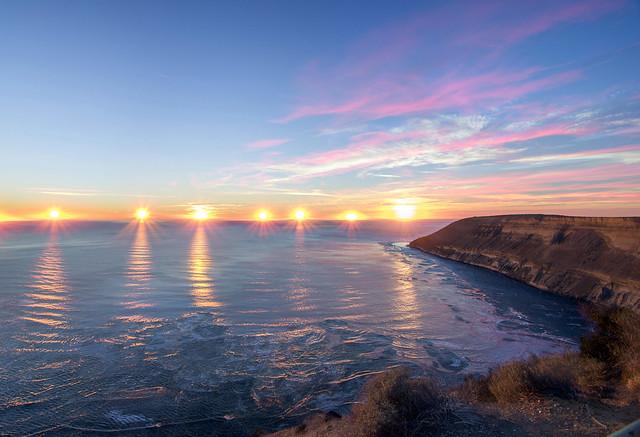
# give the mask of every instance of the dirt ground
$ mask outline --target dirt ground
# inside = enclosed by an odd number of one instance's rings
[[[436,435],[443,436],[520,436],[605,436],[640,418],[640,409],[639,405],[627,406],[617,406],[599,402],[570,400],[555,398],[543,398],[507,407],[492,403],[485,403],[473,405],[461,404],[454,404],[452,416]],[[285,429],[272,434],[262,433],[257,435],[269,435],[275,437],[298,437],[347,436],[345,430],[348,418],[340,418],[333,414],[319,414],[310,418],[301,425]]]

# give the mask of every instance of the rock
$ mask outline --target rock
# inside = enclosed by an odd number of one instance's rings
[[[475,217],[459,220],[432,234],[412,241],[410,247],[445,258],[493,270],[543,290],[597,303],[627,307],[640,312],[640,217],[577,217],[550,215],[505,215],[501,216]]]

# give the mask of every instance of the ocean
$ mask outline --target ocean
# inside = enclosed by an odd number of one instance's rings
[[[0,224],[0,434],[80,435],[94,431],[121,431],[133,435],[250,435],[257,429],[273,430],[296,423],[315,411],[348,412],[368,377],[391,367],[404,366],[416,374],[432,375],[444,383],[456,382],[469,373],[482,372],[503,361],[536,354],[574,349],[589,326],[572,300],[541,292],[492,272],[433,257],[407,247],[408,241],[443,227],[446,222],[428,221],[406,222],[364,221],[350,227],[338,222],[305,222],[304,227],[280,222],[265,224],[214,221],[204,224],[179,222],[137,223],[99,222],[22,223]]]

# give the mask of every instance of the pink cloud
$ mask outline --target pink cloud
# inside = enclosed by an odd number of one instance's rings
[[[438,147],[443,151],[453,151],[477,146],[492,147],[501,146],[516,142],[521,142],[553,136],[567,136],[571,135],[576,136],[595,132],[595,128],[583,127],[578,128],[567,125],[558,124],[553,126],[539,127],[529,129],[519,132],[505,134],[500,132],[488,133],[483,133],[462,141],[447,143]]]
[[[640,151],[640,145],[634,145],[628,145],[615,147],[596,149],[592,150],[580,151],[556,155],[555,156],[567,158],[580,157],[590,157],[602,155],[612,155],[618,153],[631,152],[635,152]]]
[[[479,130],[462,140],[447,140],[449,132],[437,127],[427,131],[411,130],[395,132],[375,131],[353,136],[348,144],[342,148],[322,152],[279,163],[264,164],[272,169],[290,174],[281,180],[303,180],[356,171],[368,168],[405,168],[430,163],[438,164],[445,167],[486,160],[496,160],[500,156],[513,156],[503,147],[511,143],[527,141],[552,136],[582,135],[593,132],[593,128],[583,126],[578,128],[558,123],[551,125],[534,127],[517,132],[504,132],[499,130],[492,132]],[[439,140],[440,131],[444,136]]]
[[[400,23],[395,23],[368,34],[347,49],[344,62],[326,67],[317,59],[305,68],[300,80],[302,95],[296,107],[278,121],[289,122],[311,116],[354,116],[372,119],[428,112],[436,110],[463,109],[499,104],[519,99],[530,94],[569,83],[581,77],[581,71],[571,71],[549,74],[539,69],[528,69],[506,72],[496,66],[501,64],[496,47],[503,49],[534,35],[547,31],[562,24],[595,18],[622,7],[626,2],[622,0],[603,1],[590,0],[578,2],[539,2],[518,4],[498,2],[466,5],[451,3],[442,8],[416,15]]]
[[[354,136],[349,144],[343,148],[328,151],[316,154],[304,158],[300,161],[307,165],[320,165],[335,161],[342,160],[352,159],[357,157],[384,144],[420,138],[425,136],[424,132],[413,131],[394,133],[376,131]],[[378,161],[383,162],[390,158],[381,154]]]
[[[419,155],[424,152],[425,148],[422,144],[391,149],[385,154],[384,145],[423,138],[433,140],[432,134],[419,131],[408,131],[399,133],[375,132],[354,136],[349,144],[342,148],[319,153],[298,160],[297,164],[308,165],[323,165],[338,161],[354,161],[354,166],[339,168],[339,172],[351,171],[356,169]],[[574,129],[565,125],[557,125],[538,128],[533,128],[520,132],[504,134],[499,132],[487,133],[480,133],[463,140],[433,145],[434,149],[444,152],[454,152],[475,147],[500,147],[513,142],[526,141],[550,136],[577,135],[589,132],[587,128]],[[362,160],[367,157],[366,163]]]
[[[371,98],[367,96],[361,96],[353,99],[353,100],[336,105],[327,104],[315,105],[308,105],[299,107],[289,114],[276,121],[285,123],[310,116],[323,115],[330,115],[345,114],[354,112],[358,112],[361,108],[366,106],[371,100]]]
[[[534,4],[536,8],[543,11],[538,15],[520,14],[526,17],[524,21],[498,26],[492,26],[483,31],[462,36],[459,41],[466,44],[486,44],[504,46],[509,46],[534,35],[542,33],[564,23],[593,19],[621,8],[627,2],[623,0],[615,0],[607,1],[593,0],[591,1],[584,1],[562,5],[555,2],[551,3],[554,8],[545,10],[542,4]]]
[[[470,77],[446,77],[437,82],[429,84],[404,81],[402,85],[395,83],[384,83],[379,86],[360,90],[348,100],[335,104],[328,103],[303,105],[278,121],[287,122],[311,116],[353,114],[375,119],[394,116],[407,115],[437,110],[469,108],[479,105],[508,102],[530,94],[575,81],[581,76],[581,72],[576,70],[551,75],[535,79],[531,78],[536,70],[530,69],[517,72],[502,73],[496,72]]]
[[[516,74],[507,74],[503,75],[497,74],[464,79],[445,83],[431,92],[425,97],[421,99],[388,103],[384,103],[370,108],[365,111],[378,118],[416,113],[434,110],[441,110],[453,108],[463,108],[494,103],[503,103],[536,92],[573,81],[581,75],[578,71],[573,71],[519,83],[518,78],[514,83],[513,78],[520,76]]]
[[[256,150],[257,149],[265,149],[281,145],[289,142],[291,139],[283,138],[275,138],[273,139],[266,139],[258,140],[247,144],[244,146],[248,149]]]
[[[629,181],[620,181],[620,179],[640,177],[640,173],[634,165],[622,164],[611,164],[574,169],[545,169],[534,171],[530,169],[506,171],[498,175],[471,178],[449,177],[438,175],[438,182],[447,187],[445,195],[458,196],[467,196],[491,194],[497,196],[513,193],[524,193],[538,191],[544,192],[573,191],[581,189],[601,189],[629,188]],[[640,192],[635,194],[640,196]]]

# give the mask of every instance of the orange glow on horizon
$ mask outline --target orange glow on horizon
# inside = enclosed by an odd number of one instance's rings
[[[445,214],[439,206],[421,203],[419,199],[394,199],[384,200],[380,199],[378,205],[374,207],[363,205],[349,205],[350,209],[333,205],[325,207],[318,205],[296,207],[286,210],[281,210],[276,207],[255,207],[250,204],[240,205],[236,208],[226,210],[218,216],[215,204],[192,204],[181,211],[174,205],[157,204],[153,205],[144,203],[139,207],[119,209],[117,205],[105,204],[100,207],[92,207],[78,202],[61,204],[52,202],[39,207],[27,208],[19,207],[0,211],[0,222],[27,221],[113,221],[132,220],[136,222],[187,221],[196,223],[216,220],[247,221],[261,223],[286,221],[297,222],[309,222],[319,220],[350,222],[362,222],[372,220],[393,220],[442,219],[452,220],[473,214],[473,211]],[[511,211],[498,211],[502,213],[511,213]]]
[[[11,216],[2,212],[0,212],[0,222],[11,221],[15,219]]]

